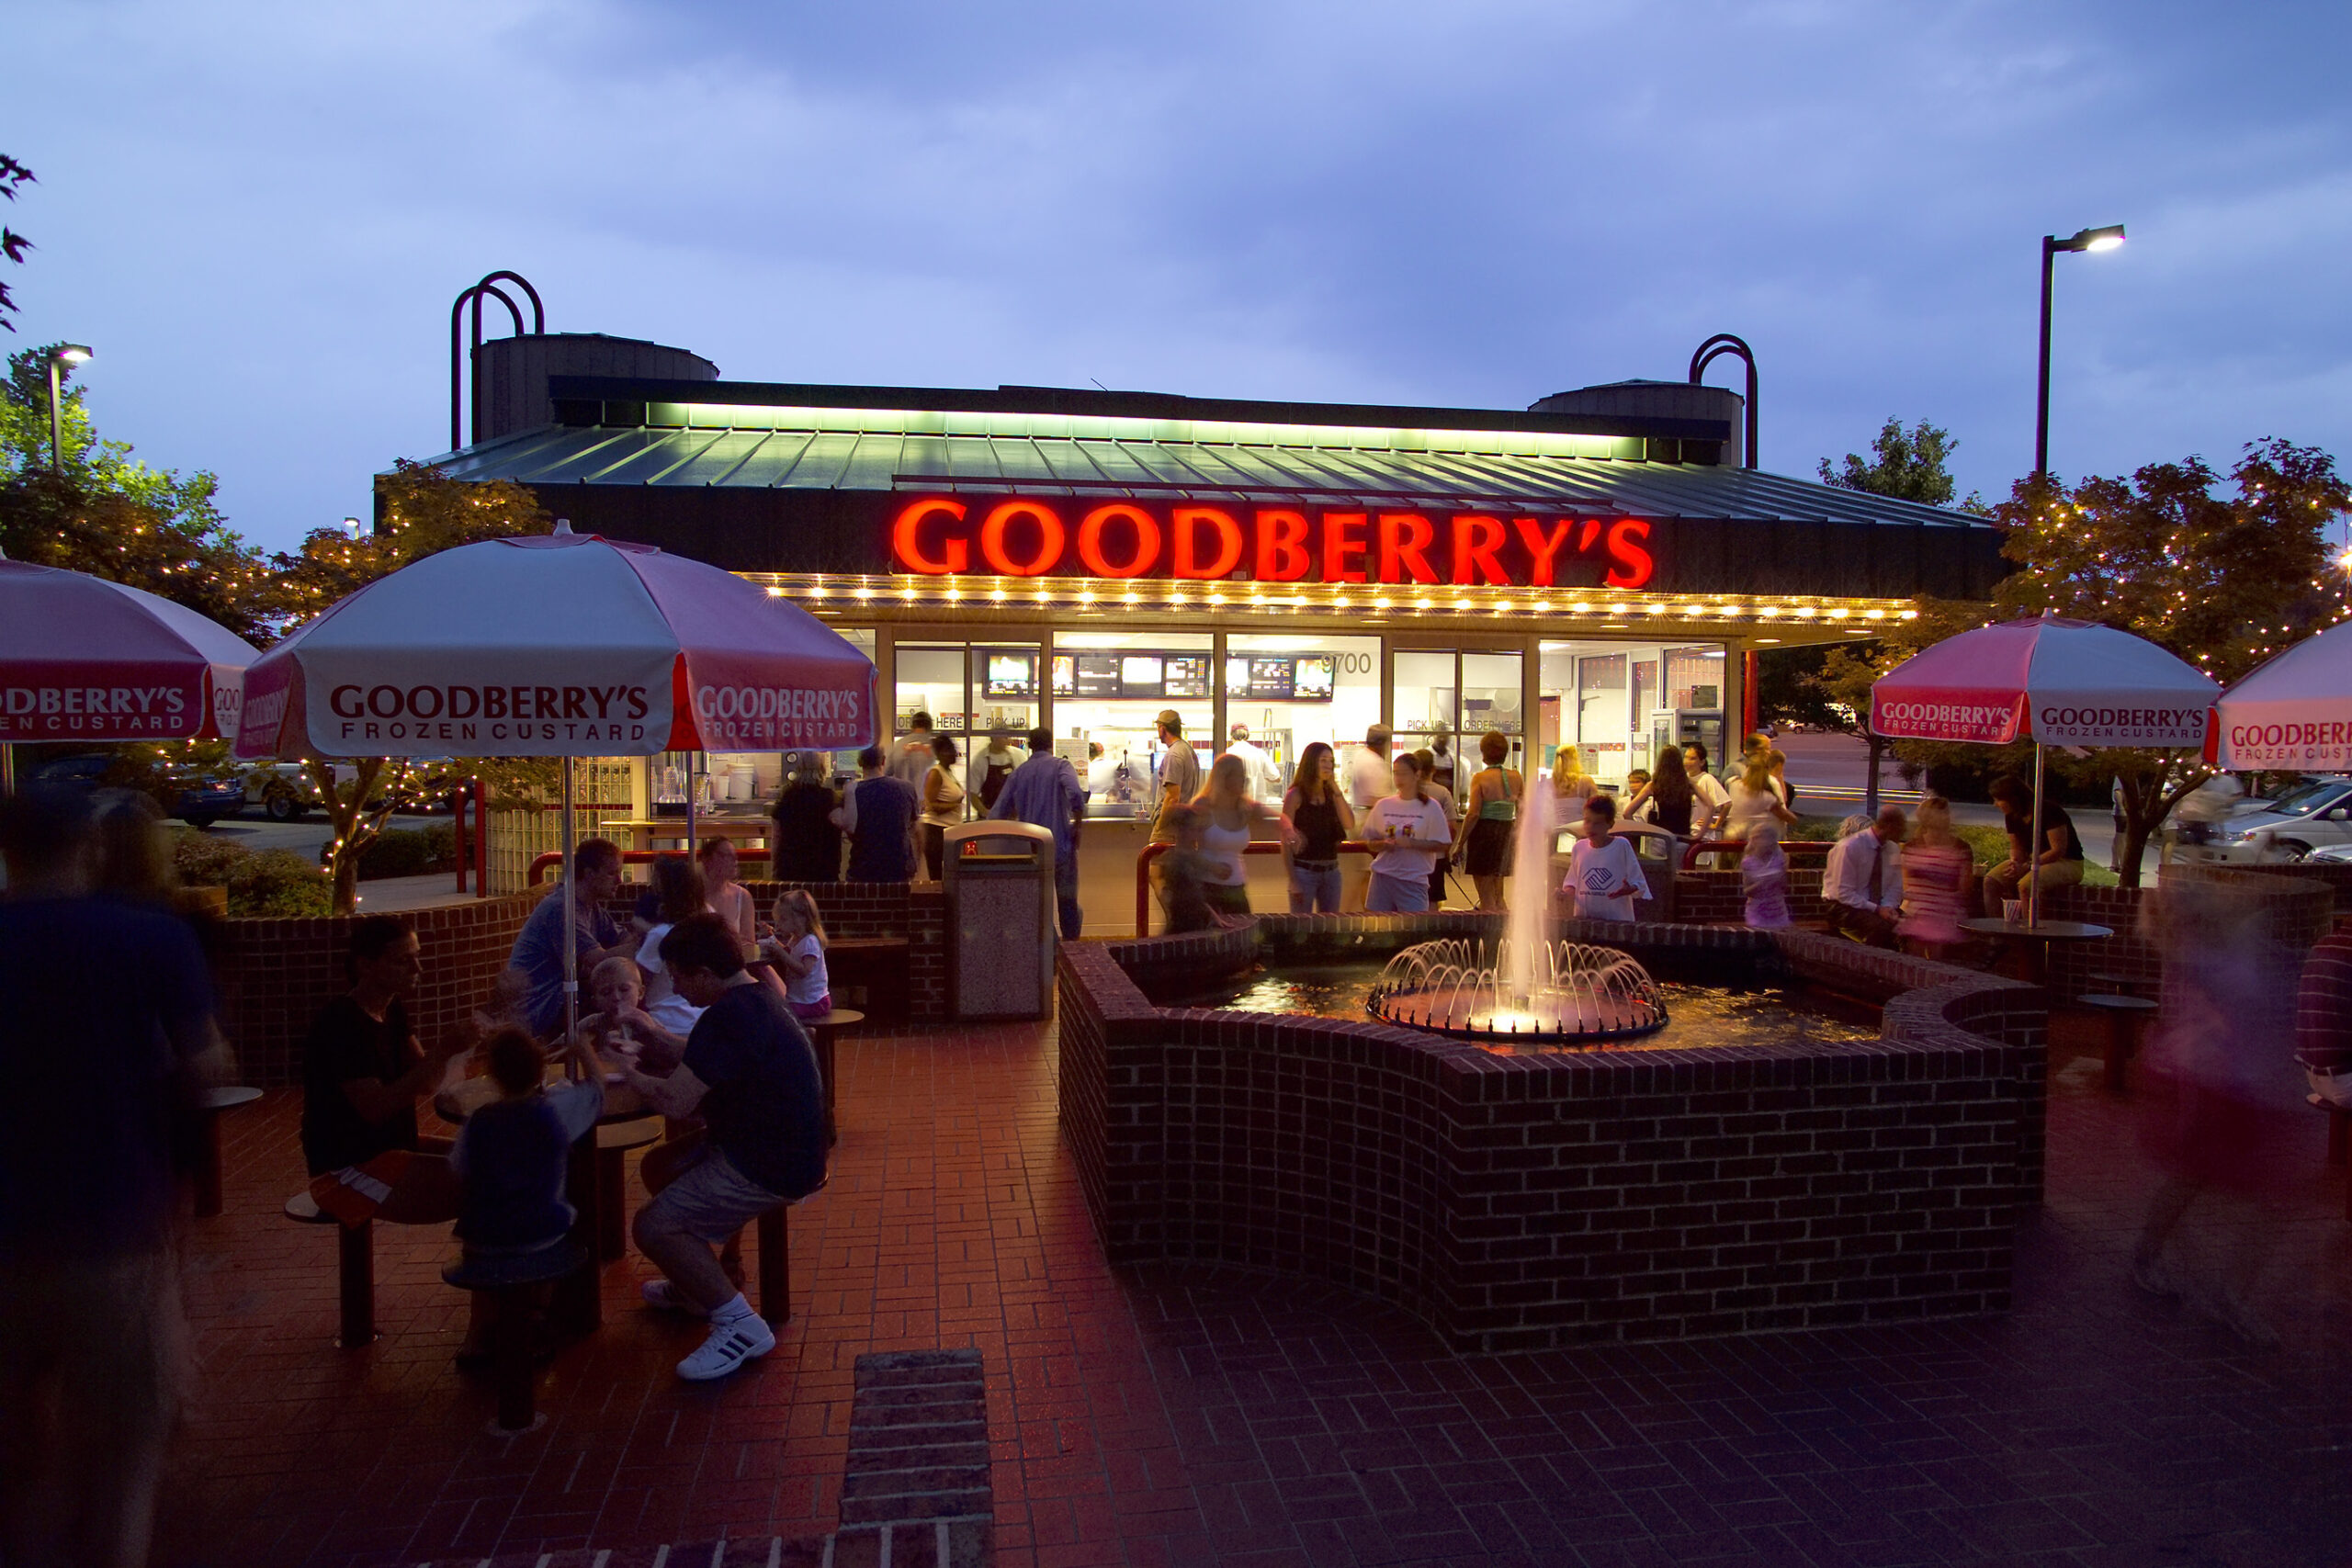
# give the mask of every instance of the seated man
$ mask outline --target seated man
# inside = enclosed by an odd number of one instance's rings
[[[1900,916],[1902,885],[1900,855],[1907,821],[1902,808],[1890,804],[1883,807],[1871,827],[1843,839],[1834,847],[1825,876],[1824,906],[1832,929],[1868,944],[1893,949],[1895,945],[1895,928]]]
[[[2003,810],[2005,830],[2010,841],[2010,859],[1984,874],[1982,885],[1985,917],[2001,919],[2007,900],[2022,898],[2030,886],[2037,890],[2037,897],[2055,888],[2080,885],[2084,874],[2086,852],[2069,816],[2048,794],[2043,796],[2039,823],[2028,822],[2032,811],[2032,790],[2023,780],[2007,775],[1996,780],[1990,790],[1992,801]]]
[[[619,849],[607,840],[589,839],[576,845],[573,853],[574,908],[568,908],[560,886],[534,908],[515,940],[503,988],[519,998],[517,1021],[543,1040],[562,1029],[564,1018],[564,945],[567,931],[577,951],[576,974],[582,984],[605,957],[632,955],[636,945],[611,917],[606,906],[621,886],[621,863]]]
[[[355,920],[345,965],[352,989],[321,1010],[303,1047],[304,1099],[300,1134],[309,1173],[315,1178],[348,1173],[394,1150],[427,1156],[397,1172],[395,1182],[343,1174],[340,1181],[362,1196],[347,1212],[353,1218],[368,1213],[395,1223],[438,1224],[457,1217],[457,1189],[446,1167],[447,1141],[420,1139],[415,1106],[439,1086],[451,1062],[469,1048],[464,1037],[421,1047],[403,1006],[422,973],[419,939],[404,920],[379,914]],[[331,1189],[322,1205],[342,1216],[346,1212]]]
[[[644,1160],[643,1176],[653,1197],[637,1214],[632,1228],[640,1249],[666,1276],[644,1285],[645,1299],[655,1306],[708,1317],[712,1326],[705,1344],[677,1365],[681,1376],[692,1381],[714,1380],[774,1349],[775,1339],[712,1250],[764,1211],[814,1192],[826,1179],[822,1085],[814,1051],[777,991],[761,984],[744,966],[739,943],[721,918],[705,913],[680,920],[662,941],[660,953],[680,994],[704,1010],[688,1036],[681,1063],[663,1077],[628,1067],[626,1080],[652,1110],[673,1118],[703,1117],[704,1131],[657,1148]]]
[[[2352,931],[2337,931],[2322,939],[2305,958],[2298,991],[2296,1050],[2297,1062],[2305,1070],[2314,1102],[2352,1111]]]

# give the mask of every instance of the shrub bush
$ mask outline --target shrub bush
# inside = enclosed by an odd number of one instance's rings
[[[174,863],[184,884],[225,887],[230,917],[291,918],[328,915],[332,907],[332,890],[324,876],[300,855],[287,850],[254,852],[204,833],[183,829],[175,834]]]
[[[454,829],[451,824],[436,823],[422,829],[388,830],[361,853],[357,875],[361,881],[453,871],[456,864]]]

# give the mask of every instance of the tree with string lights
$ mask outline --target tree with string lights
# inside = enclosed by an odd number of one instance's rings
[[[291,629],[363,586],[427,556],[468,543],[551,531],[552,523],[529,487],[504,481],[456,481],[433,466],[403,459],[379,483],[379,518],[374,530],[352,535],[340,528],[312,529],[296,551],[273,556],[272,609]],[[334,831],[327,860],[336,912],[356,909],[358,862],[396,810],[457,781],[421,778],[409,759],[360,758],[342,779],[323,758],[311,757],[304,764],[327,809]],[[542,798],[554,781],[554,764],[548,759],[468,759],[467,775],[488,783],[498,796]]]
[[[2329,551],[2325,530],[2352,505],[2352,495],[2327,452],[2276,438],[2249,443],[2225,476],[2197,458],[2143,466],[2129,479],[2090,477],[2070,490],[2048,475],[2021,480],[1992,514],[2010,529],[2003,552],[2018,568],[1996,591],[1996,619],[2035,615],[2046,611],[2122,628],[2167,649],[2226,686],[2288,647],[2352,615],[2352,582]],[[2200,757],[2192,752],[2103,750],[2055,758],[2059,770],[2083,784],[2120,779],[2124,832],[2118,863],[2124,886],[2137,886],[2139,860],[2148,840],[2179,801],[2211,774]]]

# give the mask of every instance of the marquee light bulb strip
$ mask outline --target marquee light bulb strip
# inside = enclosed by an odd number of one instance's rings
[[[1582,590],[1556,603],[1523,597],[1525,590],[1452,588],[1406,597],[1381,592],[1363,598],[1362,585],[1311,583],[1210,585],[1137,581],[1114,592],[1092,578],[933,578],[876,574],[744,573],[774,596],[793,599],[820,615],[838,615],[882,605],[896,610],[931,606],[952,611],[1025,606],[1087,615],[1125,613],[1198,615],[1204,611],[1253,615],[1371,613],[1386,617],[1461,619],[1483,615],[1507,620],[1622,622],[1633,616],[1708,623],[1798,624],[1883,623],[1917,619],[1918,610],[1900,601],[1783,595],[1767,599]]]

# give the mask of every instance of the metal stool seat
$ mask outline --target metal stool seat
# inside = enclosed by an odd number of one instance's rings
[[[494,1435],[514,1435],[535,1429],[543,1418],[536,1413],[530,1334],[537,1287],[563,1278],[590,1264],[585,1251],[567,1238],[523,1254],[469,1255],[443,1269],[443,1280],[457,1288],[492,1293],[491,1359],[497,1393],[497,1414],[489,1430]]]

